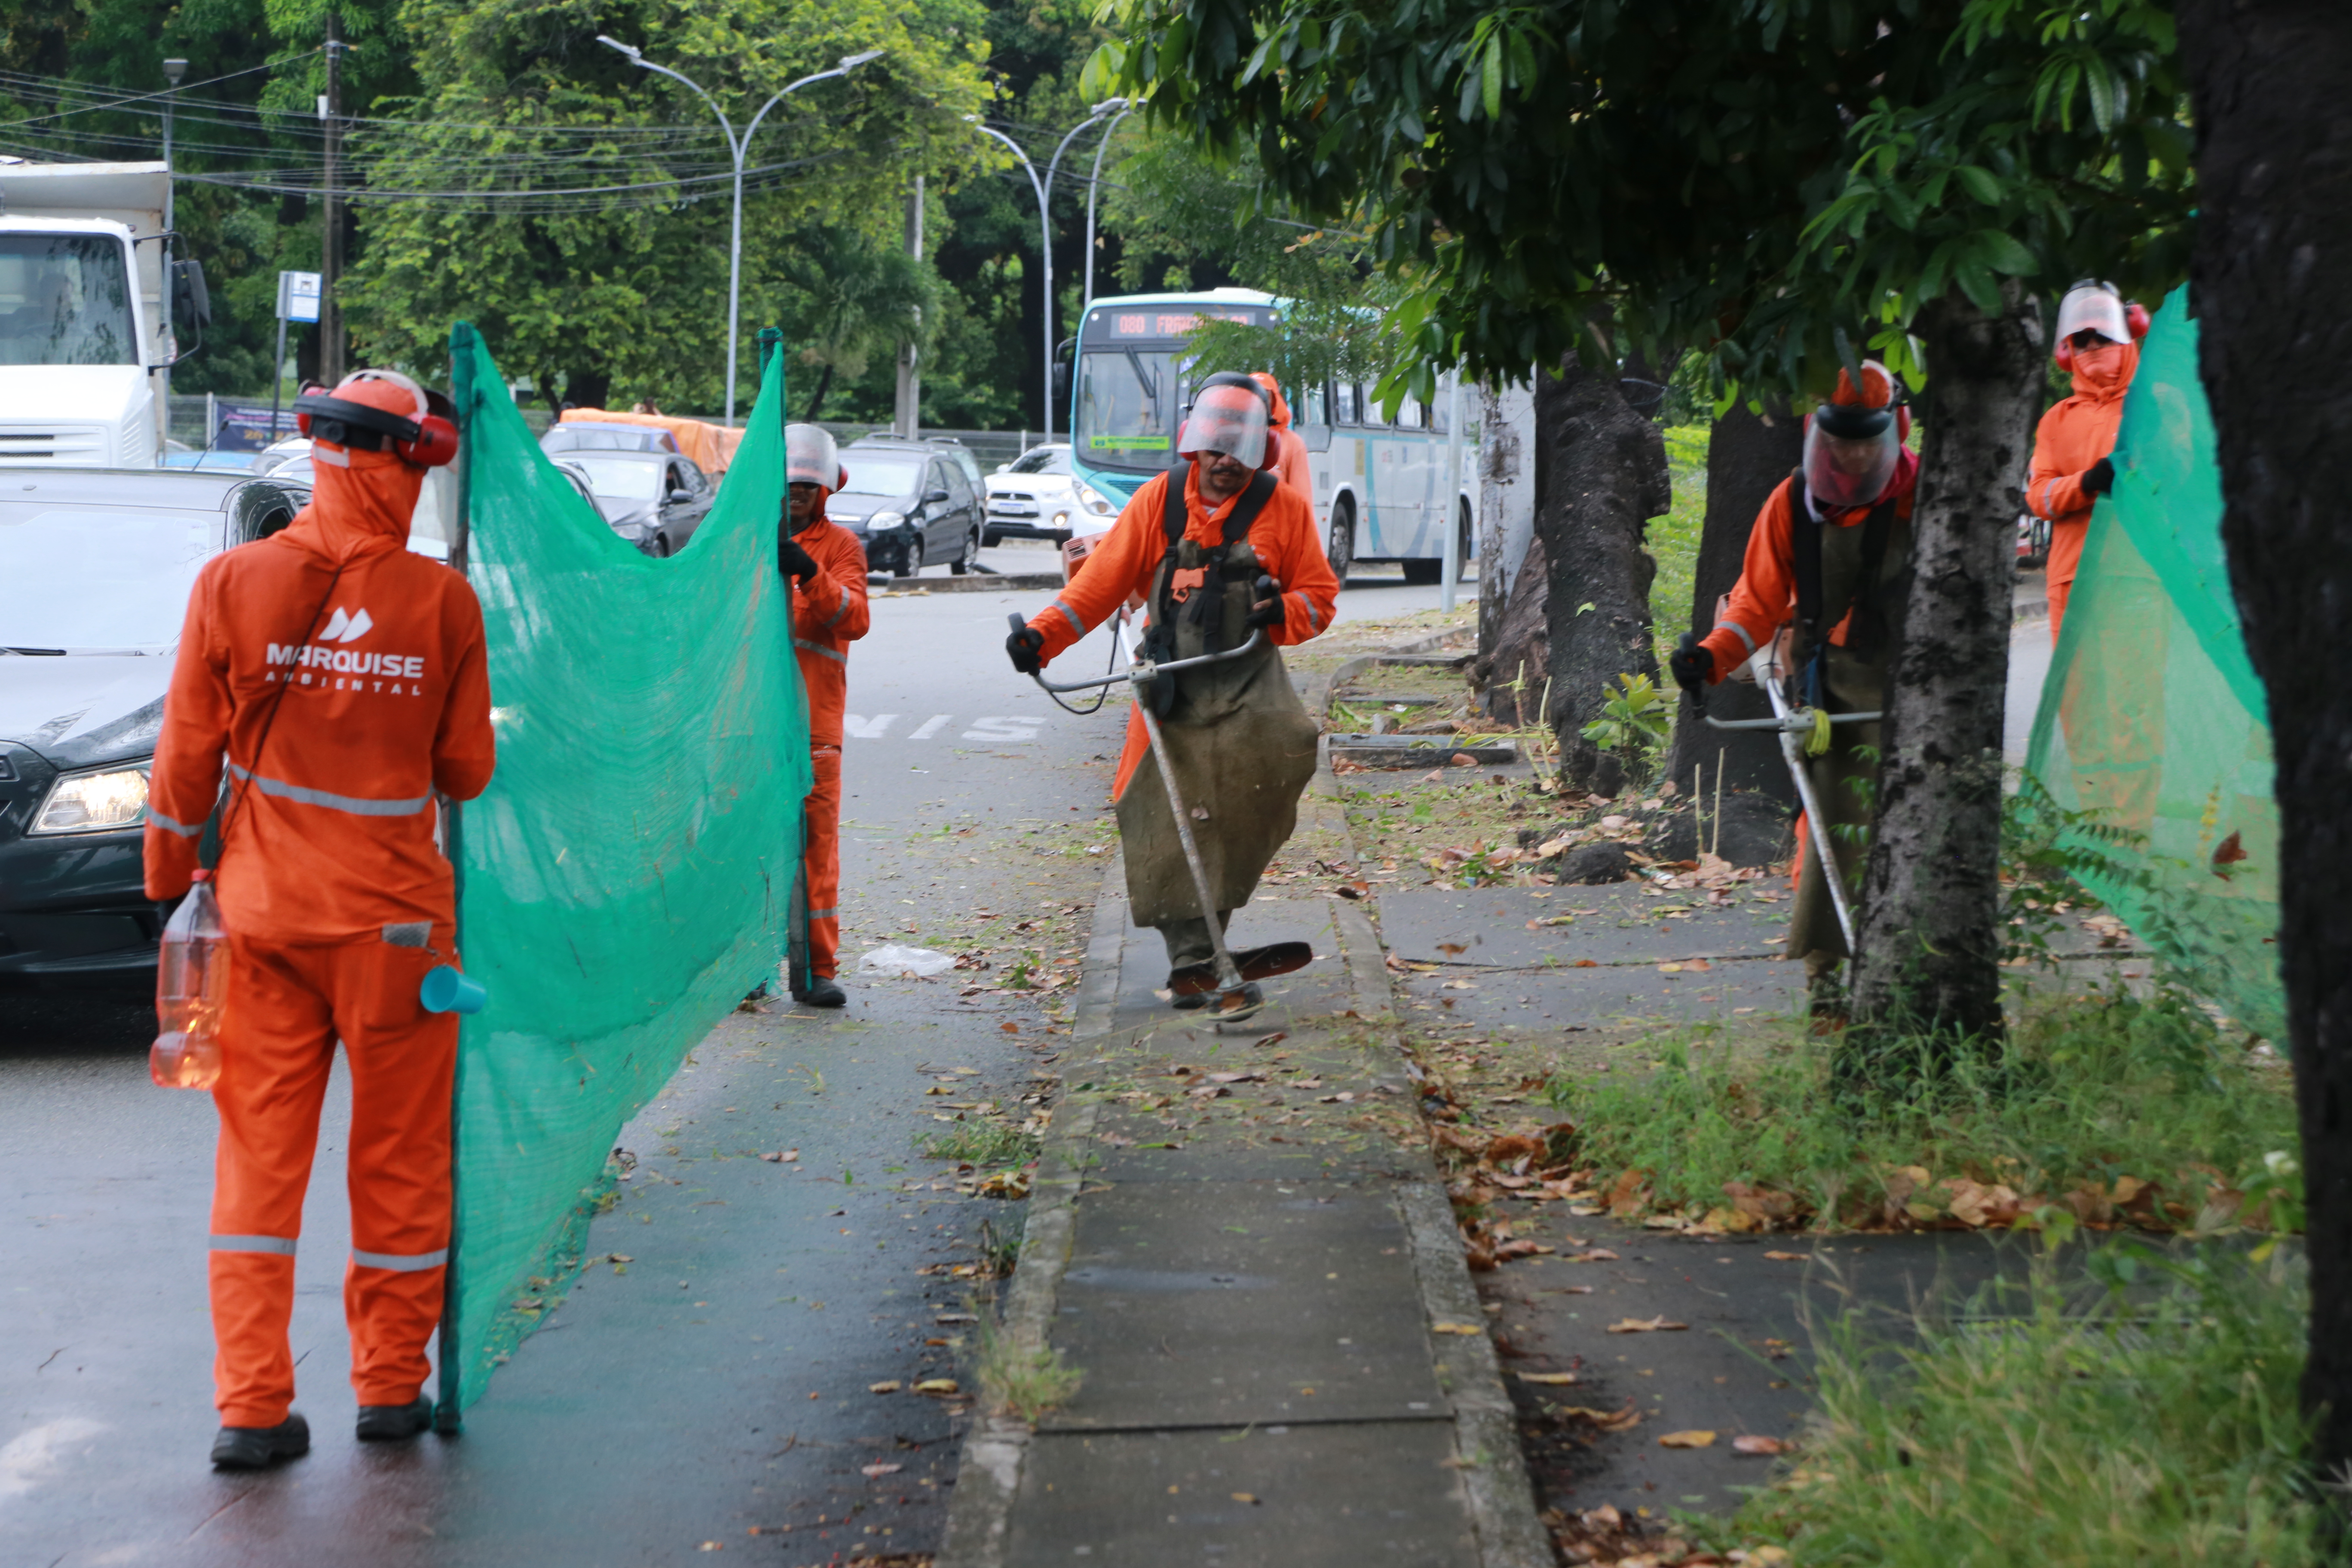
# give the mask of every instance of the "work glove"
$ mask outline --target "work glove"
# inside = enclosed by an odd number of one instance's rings
[[[1699,644],[1694,633],[1685,632],[1668,660],[1669,669],[1679,687],[1696,695],[1701,693],[1714,669],[1715,663],[1712,650]]]
[[[788,576],[797,579],[806,578],[816,574],[818,567],[813,557],[794,538],[788,535],[779,541],[779,569]]]
[[[1259,596],[1246,617],[1245,625],[1251,627],[1281,627],[1286,622],[1285,601],[1278,583],[1269,575],[1261,574],[1253,586]]]
[[[2114,468],[2111,458],[2103,457],[2082,475],[2080,483],[2084,493],[2096,497],[2102,497],[2110,493],[2114,480]]]
[[[1043,669],[1043,634],[1034,628],[1024,626],[1012,632],[1005,641],[1006,651],[1016,672],[1025,675],[1035,675]]]

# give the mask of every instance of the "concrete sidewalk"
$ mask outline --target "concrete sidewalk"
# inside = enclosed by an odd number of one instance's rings
[[[1307,937],[1319,956],[1309,968],[1269,984],[1267,1009],[1229,1036],[1154,996],[1167,966],[1158,933],[1129,925],[1121,868],[1110,867],[1098,904],[1076,1031],[1004,1314],[1004,1335],[1019,1352],[1050,1346],[1084,1376],[1076,1394],[1036,1425],[998,1415],[968,1436],[940,1568],[1092,1562],[1139,1568],[1164,1563],[1535,1568],[1553,1562],[1447,1199],[1413,1107],[1379,943],[1360,909],[1335,900],[1257,899],[1235,918],[1235,943]],[[1353,862],[1336,786],[1320,772],[1283,858],[1303,869]]]

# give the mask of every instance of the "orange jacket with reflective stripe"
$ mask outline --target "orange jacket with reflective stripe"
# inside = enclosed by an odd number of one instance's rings
[[[2072,379],[2073,394],[2046,411],[2039,423],[2025,497],[2028,511],[2053,521],[2052,542],[2046,582],[2069,585],[2075,577],[2095,499],[2082,489],[2083,475],[2116,447],[2126,397],[2137,369],[2140,351],[2137,343],[2116,344],[2078,355]]]
[[[320,443],[316,497],[282,533],[230,550],[205,564],[192,589],[153,766],[144,852],[146,894],[160,900],[184,893],[196,865],[197,836],[215,802],[226,761],[235,803],[215,880],[225,923],[232,934],[287,945],[378,939],[385,923],[455,919],[453,870],[436,845],[436,792],[467,800],[487,786],[496,759],[481,614],[474,594],[459,574],[404,547],[421,473],[389,453],[348,452]]]
[[[1768,498],[1752,528],[1740,576],[1728,595],[1728,605],[1720,623],[1699,643],[1714,656],[1709,683],[1718,683],[1771,640],[1782,626],[1797,617],[1797,584],[1794,556],[1797,479],[1793,476],[1778,485]],[[1896,515],[1908,519],[1915,504],[1917,463],[1907,450],[1902,454],[1891,488],[1897,493]],[[1851,528],[1864,524],[1872,509],[1864,507],[1828,512],[1827,521],[1833,526]],[[1844,646],[1851,629],[1851,609],[1827,635],[1831,644]]]
[[[794,647],[810,707],[811,742],[818,747],[843,744],[848,645],[866,635],[870,623],[866,557],[857,538],[827,520],[793,537],[817,563],[817,572],[805,580],[791,580],[791,611]]]

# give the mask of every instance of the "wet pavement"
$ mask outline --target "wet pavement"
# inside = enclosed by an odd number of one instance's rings
[[[1034,613],[1048,596],[1034,591],[883,599],[852,663],[844,831],[845,1011],[829,1016],[780,1007],[728,1016],[616,1142],[636,1157],[620,1203],[591,1227],[588,1271],[468,1412],[462,1436],[379,1447],[354,1444],[341,1310],[347,1080],[337,1071],[305,1215],[292,1335],[313,1453],[263,1476],[217,1477],[203,1462],[214,1429],[204,1256],[215,1119],[207,1097],[155,1089],[144,1073],[153,1014],[144,996],[0,994],[0,1172],[9,1268],[0,1292],[0,1564],[62,1568],[83,1564],[666,1564],[721,1549],[777,1564],[915,1558],[936,1545],[964,1401],[910,1393],[919,1379],[956,1375],[973,1267],[1018,1233],[1024,1205],[961,1196],[950,1165],[916,1151],[955,1103],[1016,1108],[1059,1057],[1054,997],[963,996],[958,980],[866,982],[845,971],[877,941],[985,940],[982,916],[1024,918],[1041,944],[1084,927],[1111,830],[1102,803],[1121,721],[1116,704],[1087,720],[1062,714],[1000,662],[1006,610]],[[1374,582],[1343,597],[1342,615],[1391,615],[1435,603],[1437,591]],[[1071,660],[1105,659],[1101,637]]]

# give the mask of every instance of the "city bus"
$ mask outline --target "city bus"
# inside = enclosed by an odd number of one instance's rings
[[[1457,483],[1447,497],[1449,376],[1441,381],[1434,406],[1409,399],[1393,419],[1382,419],[1368,384],[1337,382],[1304,388],[1285,386],[1297,434],[1308,450],[1317,523],[1331,563],[1343,583],[1352,563],[1399,563],[1409,583],[1441,582],[1447,526],[1454,528],[1465,574],[1476,559],[1474,424],[1466,390]],[[1280,320],[1280,300],[1258,291],[1224,288],[1202,291],[1097,298],[1079,325],[1070,422],[1075,476],[1096,498],[1081,503],[1102,529],[1144,481],[1171,465],[1173,444],[1192,385],[1184,343],[1196,321],[1207,317],[1265,325]]]

